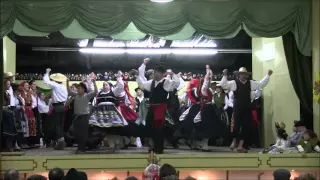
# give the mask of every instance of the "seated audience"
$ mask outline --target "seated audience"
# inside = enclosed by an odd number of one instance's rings
[[[47,180],[47,178],[43,176],[35,174],[36,175],[33,175],[27,178],[27,180]]]
[[[307,173],[303,173],[302,175],[301,173],[298,179],[299,180],[316,180],[316,178],[313,174]]]
[[[160,179],[170,176],[177,176],[177,174],[176,170],[172,165],[168,164],[163,164],[160,168],[160,173],[159,171],[160,175],[159,174],[160,178]]]
[[[289,171],[285,169],[278,169],[274,171],[273,174],[274,180],[290,180],[291,175],[290,171]]]
[[[63,180],[86,180],[88,179],[86,173],[79,171],[77,171],[77,170],[73,168],[69,170]]]
[[[49,179],[50,180],[62,180],[64,177],[64,171],[60,168],[55,168],[51,170],[50,171],[48,175]]]
[[[317,145],[318,141],[318,137],[317,136],[314,132],[310,130],[306,130],[303,134],[302,138],[298,141],[297,146],[298,151],[301,153],[313,153],[319,151],[319,146]]]
[[[133,176],[130,176],[125,179],[127,180],[137,180],[139,179]]]
[[[6,169],[4,176],[4,180],[18,180],[20,179],[19,175],[19,171],[16,169],[12,168],[7,170]]]

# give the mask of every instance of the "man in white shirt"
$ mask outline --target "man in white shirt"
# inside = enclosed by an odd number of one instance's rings
[[[60,150],[64,149],[65,146],[63,129],[62,128],[62,124],[64,121],[65,110],[64,105],[68,98],[68,92],[66,86],[62,83],[66,81],[68,79],[64,75],[59,73],[50,75],[50,78],[49,75],[52,69],[47,69],[45,74],[43,78],[44,83],[51,87],[52,91],[52,104],[53,108],[52,115],[52,119],[54,126],[57,143],[56,147],[55,148],[56,150]],[[52,79],[53,81],[49,80]]]
[[[153,149],[155,153],[159,154],[163,154],[164,142],[164,133],[165,113],[167,109],[167,104],[168,92],[171,92],[178,88],[180,84],[180,80],[177,75],[171,73],[172,75],[172,79],[165,78],[166,70],[162,66],[158,66],[158,67],[154,69],[154,80],[147,81],[145,77],[144,71],[147,63],[148,63],[149,59],[145,59],[143,64],[140,66],[137,81],[139,88],[151,92],[150,100],[149,98],[150,104],[146,121],[146,126],[148,129],[148,136],[152,138],[154,145]]]
[[[245,67],[241,67],[238,72],[239,78],[228,82],[227,77],[228,71],[226,70],[223,71],[223,77],[220,84],[223,88],[234,92],[234,125],[232,129],[233,134],[234,138],[230,147],[230,149],[234,150],[236,143],[236,139],[239,139],[239,144],[237,150],[239,152],[246,152],[248,148],[248,140],[250,137],[250,130],[252,119],[251,96],[251,92],[258,90],[262,88],[268,84],[271,75],[272,75],[273,71],[269,70],[267,74],[260,82],[251,80],[248,80],[248,73]]]

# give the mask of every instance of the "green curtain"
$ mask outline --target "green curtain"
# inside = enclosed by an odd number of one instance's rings
[[[192,35],[192,32],[196,31],[208,37],[217,38],[232,38],[240,29],[244,29],[251,35],[265,37],[276,37],[281,36],[290,31],[294,33],[296,42],[301,53],[307,56],[311,56],[311,0],[241,0],[219,1],[210,2],[201,0],[190,2],[179,0],[169,3],[153,3],[148,0],[115,1],[111,0],[97,0],[93,1],[89,0],[61,0],[57,1],[49,0],[32,0],[28,1],[18,0],[6,0],[1,1],[0,20],[0,37],[4,36],[14,29],[19,31],[19,24],[21,29],[27,28],[36,33],[32,33],[24,30],[21,34],[42,35],[53,32],[60,31],[65,35],[75,38],[83,38],[87,36],[94,39],[97,35],[128,39],[127,33],[135,38],[144,37],[143,34],[150,34],[169,38],[173,35],[182,34]],[[170,38],[177,39],[177,35]],[[181,38],[188,38],[182,35]]]
[[[312,75],[312,57],[307,57],[300,53],[297,47],[294,36],[291,32],[282,36],[284,49],[290,77],[291,80],[296,93],[300,101],[301,107],[301,112],[303,119],[307,121],[309,128],[313,127],[313,96],[312,92],[313,88]]]
[[[0,59],[1,63],[0,64],[0,71],[3,73],[0,73],[0,79],[2,79],[2,81],[0,83],[0,104],[1,108],[0,117],[0,138],[2,135],[2,131],[1,133],[2,127],[1,128],[2,124],[2,120],[3,116],[2,117],[3,109],[4,93],[4,86],[3,77],[4,67],[3,48],[3,38],[1,38],[0,41]],[[0,139],[0,147],[2,147],[1,143],[2,139],[1,137]]]

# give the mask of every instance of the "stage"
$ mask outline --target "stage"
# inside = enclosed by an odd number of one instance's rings
[[[63,150],[53,150],[53,148],[43,148],[31,149],[23,151],[21,151],[21,155],[28,156],[62,156],[75,155],[76,147],[68,147]],[[178,154],[176,155],[189,154],[221,154],[228,153],[228,154],[232,153],[236,154],[236,152],[232,152],[228,147],[211,147],[209,148],[213,151],[211,152],[204,152],[197,150],[191,150],[186,146],[180,146],[180,148],[178,149],[173,149],[171,148],[165,149],[165,154],[169,154],[171,155]],[[96,150],[86,151],[85,154],[87,155],[102,154],[100,155],[107,154],[115,154],[119,155],[124,154],[124,155],[131,154],[148,154],[148,148],[143,147],[141,148],[131,147],[125,150],[120,150],[114,151],[110,148],[105,148],[103,147],[98,150]],[[258,153],[263,149],[252,149],[247,153]]]
[[[47,148],[31,149],[23,152],[5,153],[1,153],[1,171],[14,167],[25,173],[36,172],[46,172],[53,168],[58,167],[65,169],[76,168],[87,172],[108,171],[143,171],[150,162],[150,155],[147,148],[130,148],[127,150],[122,150],[112,153],[110,149],[106,148],[102,148],[99,150],[89,151],[85,154],[75,154],[76,147],[67,149],[60,151],[56,151],[51,148]],[[155,155],[154,160],[160,164],[168,163],[173,165],[179,170],[273,170],[278,168],[282,168],[306,170],[317,170],[320,166],[320,158],[319,154],[308,154],[305,158],[300,154],[280,154],[276,155],[262,154],[257,153],[262,149],[253,149],[245,154],[233,153],[226,147],[211,147],[212,152],[191,151],[186,147],[181,147],[181,149],[166,149],[165,154]]]

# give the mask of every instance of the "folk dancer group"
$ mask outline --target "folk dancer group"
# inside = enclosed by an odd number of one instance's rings
[[[70,136],[64,133],[63,126],[65,119],[65,105],[73,100],[73,116],[71,125],[73,139],[78,145],[77,153],[82,153],[88,148],[97,148],[102,141],[115,149],[120,148],[126,148],[131,144],[135,144],[135,138],[147,139],[146,144],[150,147],[150,151],[160,154],[164,153],[165,140],[171,143],[174,148],[178,148],[179,139],[185,139],[186,144],[192,149],[210,151],[208,144],[209,140],[227,136],[232,128],[232,143],[230,147],[233,151],[237,145],[237,152],[247,152],[251,118],[251,102],[261,94],[261,90],[268,82],[272,71],[268,70],[268,75],[260,82],[248,80],[248,73],[245,68],[240,68],[236,80],[227,81],[227,70],[223,71],[223,77],[219,85],[211,82],[212,74],[210,67],[206,65],[206,75],[203,79],[193,78],[189,83],[183,100],[179,99],[177,92],[184,87],[184,82],[179,74],[174,74],[171,70],[167,70],[162,66],[158,66],[154,69],[146,71],[146,67],[149,61],[148,57],[137,70],[133,71],[137,76],[138,87],[136,91],[137,95],[135,99],[130,93],[128,85],[122,78],[123,74],[120,70],[117,75],[117,81],[115,85],[104,81],[102,90],[98,91],[94,76],[70,88],[69,82],[63,74],[50,74],[51,69],[47,69],[43,79],[45,83],[51,87],[51,107],[46,110],[51,112],[51,118],[54,135],[52,139],[55,143],[55,150],[63,149]],[[2,133],[10,134],[14,133],[10,124],[4,120],[6,130]],[[180,103],[186,105],[186,110],[180,114]],[[4,96],[7,101],[9,103],[8,96]],[[67,81],[67,87],[62,83]],[[9,91],[11,85],[7,85]],[[226,94],[223,90],[229,90]]]

